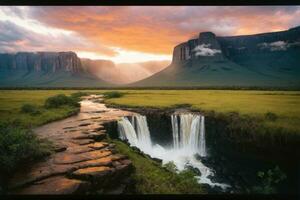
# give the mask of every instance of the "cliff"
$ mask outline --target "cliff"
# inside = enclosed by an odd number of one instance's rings
[[[0,87],[105,87],[111,85],[97,77],[83,67],[81,61],[74,52],[20,52],[12,54],[4,53],[0,54]]]
[[[19,52],[15,54],[0,54],[0,69],[5,70],[23,70],[29,72],[37,72],[54,73],[60,71],[62,71],[74,73],[78,73],[82,72],[82,68],[80,60],[74,52],[35,52],[37,53],[29,52]]]

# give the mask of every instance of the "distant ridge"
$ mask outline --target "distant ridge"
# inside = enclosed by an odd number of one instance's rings
[[[0,87],[102,87],[111,85],[96,77],[87,71],[82,66],[81,61],[74,52],[18,52],[16,53],[4,53],[0,54]]]

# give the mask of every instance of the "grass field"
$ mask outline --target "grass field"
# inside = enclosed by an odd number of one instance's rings
[[[237,112],[242,115],[248,115],[260,118],[262,123],[268,126],[285,128],[290,131],[295,131],[300,133],[300,92],[288,91],[255,91],[225,90],[136,90],[134,91],[123,91],[127,93],[123,97],[119,98],[108,99],[107,102],[110,103],[129,106],[150,107],[170,107],[179,104],[190,104],[193,108],[206,111],[213,111],[221,113]],[[277,117],[277,119],[273,121],[265,119],[265,115],[269,112],[274,113]]]
[[[74,111],[74,107],[68,106],[63,106],[60,108],[47,109],[43,108],[45,101],[48,97],[53,96],[57,94],[64,94],[68,95],[78,91],[67,90],[69,91],[63,90],[8,90],[4,91],[0,91],[0,121],[13,121],[17,120],[22,125],[29,127],[34,127],[54,120],[63,118],[69,115]],[[21,106],[28,103],[33,104],[39,107],[41,114],[37,115],[33,115],[21,112]]]
[[[261,118],[261,122],[267,126],[277,127],[281,127],[291,131],[295,131],[300,132],[300,92],[290,91],[261,91],[221,90],[123,90],[124,96],[117,98],[113,98],[106,100],[109,103],[129,106],[150,107],[170,107],[179,104],[190,104],[193,108],[208,111],[213,111],[221,113],[237,112],[243,115],[248,115]],[[25,123],[31,124],[33,126],[42,124],[52,119],[66,116],[73,109],[69,107],[64,107],[64,109],[56,109],[46,110],[39,116],[32,116],[28,114],[19,113],[21,106],[25,103],[32,103],[41,106],[44,104],[45,99],[56,94],[70,94],[78,91],[76,90],[2,90],[0,93],[0,121],[14,119],[18,118]],[[277,117],[276,121],[266,120],[265,114],[269,112],[274,113]],[[102,90],[89,90],[84,92],[99,93],[105,92]]]

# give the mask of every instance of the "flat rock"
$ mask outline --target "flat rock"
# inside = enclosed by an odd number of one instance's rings
[[[36,183],[37,184],[34,184],[16,191],[16,194],[69,194],[82,193],[87,190],[87,189],[90,184],[87,182],[79,180],[71,179],[62,176],[58,176],[56,177],[52,177]]]
[[[72,142],[79,145],[85,145],[90,144],[94,142],[94,140],[90,139],[84,139],[80,140],[76,140]]]
[[[97,150],[90,147],[87,145],[82,145],[80,146],[75,146],[68,148],[67,153],[78,154],[86,153],[87,152]]]
[[[90,123],[83,123],[79,124],[79,126],[87,126],[92,124]]]
[[[77,154],[66,153],[55,157],[54,159],[54,163],[57,164],[71,164],[85,161],[89,160],[89,158],[80,154],[77,155]]]
[[[37,165],[31,168],[21,171],[23,172],[16,173],[10,181],[9,186],[9,188],[15,188],[20,187],[24,185],[39,181],[53,176],[62,175],[76,169],[74,166],[70,165],[51,165],[51,164],[47,162],[48,163],[43,163],[43,165]]]
[[[90,160],[78,163],[75,164],[77,168],[84,168],[89,167],[106,166],[110,166],[112,165],[112,161],[110,157],[111,156],[106,156],[108,157],[99,158],[101,159]]]
[[[102,142],[96,142],[92,144],[87,145],[89,146],[87,147],[97,150],[102,149],[108,146],[108,143]]]
[[[98,167],[91,167],[77,170],[72,173],[71,176],[75,178],[87,180],[95,180],[95,179],[99,180],[99,178],[102,178],[108,175],[112,172],[111,168],[106,166],[102,166]]]
[[[74,137],[73,138],[73,139],[78,140],[86,139],[101,140],[105,138],[106,136],[106,134],[104,133],[90,132],[92,133],[86,133],[85,135],[81,135]]]
[[[108,156],[112,154],[111,151],[101,151],[97,150],[99,151],[92,151],[79,154],[74,154],[66,153],[55,157],[54,159],[54,163],[57,164],[72,164],[76,163],[90,160],[97,159]]]

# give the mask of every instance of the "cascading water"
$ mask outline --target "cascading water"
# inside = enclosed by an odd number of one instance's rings
[[[127,139],[131,146],[137,146],[140,150],[154,158],[158,158],[162,160],[163,164],[170,162],[174,163],[179,171],[184,169],[188,165],[189,165],[200,170],[201,175],[196,177],[199,183],[205,183],[214,186],[219,186],[224,189],[230,186],[226,184],[214,183],[207,177],[214,176],[212,170],[207,167],[198,159],[194,156],[197,154],[203,157],[207,156],[205,137],[205,120],[204,116],[193,114],[171,115],[173,143],[173,147],[163,147],[158,144],[152,144],[150,136],[150,132],[147,124],[147,120],[145,116],[139,115],[131,116],[131,119],[124,117],[118,121],[119,136],[121,140]]]
[[[204,116],[188,114],[178,115],[173,115],[171,116],[172,128],[174,149],[186,149],[191,154],[196,154],[198,153],[201,157],[205,157],[207,155],[206,151],[205,138],[205,131]],[[180,129],[178,129],[178,117],[180,120]]]

